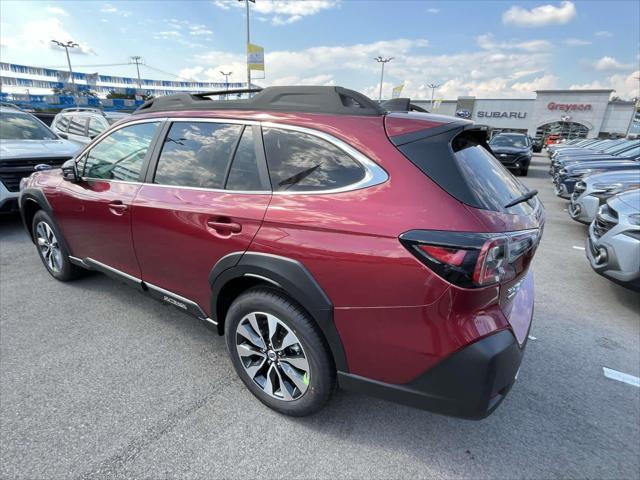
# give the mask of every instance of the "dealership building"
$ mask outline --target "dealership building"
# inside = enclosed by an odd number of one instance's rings
[[[610,100],[613,89],[599,89],[597,90],[537,90],[535,99],[480,99],[473,97],[460,97],[456,100],[446,100],[434,103],[434,113],[467,118],[479,123],[489,125],[496,132],[505,131],[526,133],[532,137],[544,137],[549,134],[559,134],[566,138],[585,138],[619,136],[626,136],[635,113],[635,103],[630,101]],[[413,101],[430,111],[430,101]]]

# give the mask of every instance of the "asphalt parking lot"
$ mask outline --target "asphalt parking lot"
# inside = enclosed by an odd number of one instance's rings
[[[535,320],[518,381],[501,407],[488,419],[478,422],[453,419],[355,394],[338,392],[327,408],[311,418],[294,419],[281,416],[260,404],[238,379],[227,356],[224,341],[200,323],[129,288],[97,274],[67,285],[56,281],[43,268],[17,217],[0,217],[0,477],[14,479],[255,477],[282,478],[388,478],[411,477],[466,478],[637,478],[640,467],[640,388],[603,377],[603,366],[640,377],[640,296],[593,273],[583,251],[586,227],[569,220],[565,201],[553,196],[546,155],[535,158],[525,183],[539,190],[547,212],[544,237],[534,263],[537,290]]]

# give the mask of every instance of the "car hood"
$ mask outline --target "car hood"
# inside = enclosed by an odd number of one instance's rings
[[[566,171],[568,175],[572,175],[573,171],[585,168],[594,169],[634,169],[639,167],[640,163],[633,161],[603,161],[599,162],[590,162],[586,163],[582,162],[572,164],[565,166]]]
[[[620,183],[625,184],[640,183],[640,166],[638,169],[607,172],[591,175],[585,178],[584,182],[588,185],[599,183]]]
[[[74,156],[82,146],[67,140],[59,139],[57,140],[3,140],[0,145],[0,158],[5,159],[36,158],[41,157],[45,158],[55,156]]]
[[[528,153],[529,149],[527,148],[518,147],[500,146],[493,146],[489,145],[491,149],[494,153],[501,154],[499,153],[516,154],[523,154]]]
[[[571,157],[563,159],[556,161],[556,165],[566,166],[571,165],[577,163],[587,163],[603,161],[624,161],[629,159],[619,158],[621,157],[602,155],[604,156],[579,157]]]
[[[610,198],[607,202],[616,212],[622,212],[626,214],[632,214],[640,211],[640,189],[636,189],[623,192]]]

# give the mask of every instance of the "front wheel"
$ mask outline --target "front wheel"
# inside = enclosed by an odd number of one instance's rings
[[[45,211],[41,210],[34,215],[32,223],[33,240],[36,245],[39,255],[48,272],[55,278],[61,281],[69,281],[75,279],[83,273],[83,269],[72,264],[69,260],[69,253],[61,240],[62,237],[49,215]]]
[[[312,319],[299,306],[280,291],[264,288],[256,288],[248,291],[237,298],[228,311],[225,324],[226,342],[235,370],[249,390],[264,404],[281,413],[293,416],[306,416],[320,410],[330,398],[335,386],[335,368],[324,339]]]

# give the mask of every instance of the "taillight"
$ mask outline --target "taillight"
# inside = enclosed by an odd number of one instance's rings
[[[466,288],[475,288],[511,280],[527,268],[540,239],[540,229],[495,234],[418,230],[408,232],[400,236],[400,241],[422,262],[436,273],[450,282]]]

